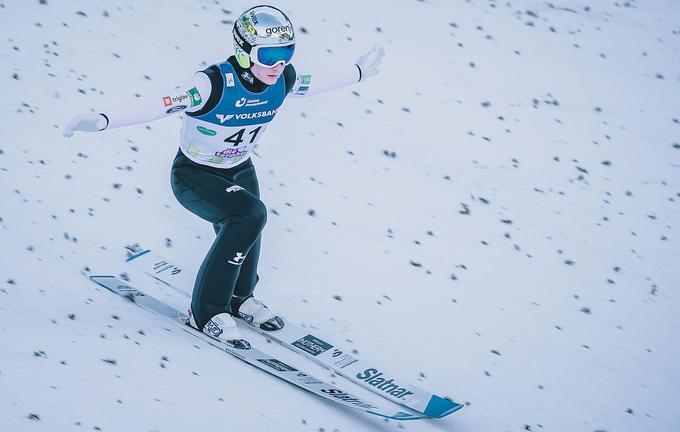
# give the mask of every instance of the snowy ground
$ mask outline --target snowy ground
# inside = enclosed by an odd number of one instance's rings
[[[318,327],[413,382],[468,406],[441,421],[387,422],[339,409],[208,347],[92,284],[89,274],[127,272],[135,283],[148,280],[122,262],[124,244],[138,242],[195,269],[212,241],[212,229],[177,204],[169,187],[169,167],[176,151],[180,117],[63,140],[60,132],[73,115],[89,110],[106,110],[137,96],[158,93],[183,81],[193,72],[231,55],[230,29],[236,15],[251,3],[198,0],[151,1],[0,0],[0,81],[5,97],[0,113],[0,414],[5,431],[173,431],[196,430],[255,431],[680,431],[680,341],[679,337],[680,245],[680,4],[676,1],[471,1],[275,2],[293,18],[298,32],[298,63],[326,67],[353,60],[377,42],[387,48],[381,74],[365,83],[313,98],[288,100],[269,129],[254,157],[268,214],[257,295],[296,321]],[[340,380],[292,356],[291,360],[331,380]]]

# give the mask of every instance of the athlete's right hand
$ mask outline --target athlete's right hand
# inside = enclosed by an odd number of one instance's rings
[[[108,124],[108,120],[102,114],[92,113],[83,113],[74,117],[66,127],[63,132],[63,136],[69,138],[73,135],[74,131],[96,132],[105,129]]]

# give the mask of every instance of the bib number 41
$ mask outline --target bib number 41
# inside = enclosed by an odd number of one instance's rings
[[[257,128],[250,130],[247,128],[243,128],[239,130],[239,131],[228,137],[223,141],[226,143],[232,143],[233,146],[238,146],[244,142],[244,134],[250,135],[250,139],[248,144],[252,144],[255,140],[260,131],[264,126],[258,126]]]

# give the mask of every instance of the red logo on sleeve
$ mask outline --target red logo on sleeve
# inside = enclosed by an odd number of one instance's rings
[[[163,102],[165,107],[171,106],[173,102],[172,103],[172,99],[168,96],[164,97],[163,98]]]

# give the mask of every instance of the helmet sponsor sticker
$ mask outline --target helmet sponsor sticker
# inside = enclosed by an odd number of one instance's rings
[[[289,33],[293,32],[291,26],[285,25],[281,26],[269,27],[265,29],[265,35],[270,36],[274,34],[280,34]]]
[[[238,32],[239,31],[234,31],[233,33],[232,31],[235,40],[240,47],[243,48],[244,42],[244,40],[243,40]]]
[[[239,37],[240,35],[250,43],[254,43],[256,39],[257,33],[255,28],[251,22],[251,19],[257,19],[251,11],[250,17],[245,15],[240,17],[236,22],[236,32],[233,34],[239,33]],[[243,47],[243,42],[239,44]]]
[[[168,96],[164,96],[166,97],[163,97],[163,102],[165,107],[171,106],[173,104],[172,99],[172,98]]]

